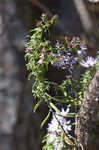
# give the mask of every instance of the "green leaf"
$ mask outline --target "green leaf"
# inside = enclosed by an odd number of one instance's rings
[[[33,32],[34,30],[35,29],[30,29],[30,32]]]
[[[61,111],[51,102],[50,101],[50,106],[57,112],[59,113]]]
[[[43,120],[41,124],[41,129],[43,127],[46,122],[49,118],[51,113],[51,110],[49,110],[48,114],[44,120]]]
[[[65,116],[68,117],[74,117],[75,115],[75,113],[69,113]]]
[[[65,141],[68,145],[73,146],[74,146],[74,144],[65,134],[64,139]]]
[[[35,113],[36,111],[42,102],[42,100],[41,100],[35,105],[34,110]]]

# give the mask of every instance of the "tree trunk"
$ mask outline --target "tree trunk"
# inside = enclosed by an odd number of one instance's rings
[[[86,90],[86,95],[84,99],[80,110],[76,118],[76,133],[80,148],[81,146],[82,148],[82,150],[98,150],[99,148],[99,70],[98,70],[95,75],[90,84],[87,91]]]

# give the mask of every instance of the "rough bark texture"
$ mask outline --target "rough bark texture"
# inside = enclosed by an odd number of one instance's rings
[[[86,93],[86,95],[84,99],[80,110],[77,116],[76,121],[76,133],[78,141],[81,143],[80,146],[83,147],[82,150],[98,150],[99,148],[99,70],[98,70],[90,84]]]
[[[38,13],[32,10],[31,4],[26,2],[26,1],[5,0],[1,0],[0,3],[0,150],[17,150],[15,149],[22,150],[40,150],[41,140],[43,133],[40,128],[40,124],[43,116],[39,115],[33,113],[33,98],[31,92],[31,80],[29,83],[27,80],[26,70],[24,60],[25,38],[25,36],[29,30],[30,26],[31,26],[33,17],[32,16],[38,15]],[[24,13],[25,11],[27,15],[24,15],[22,20],[21,18]],[[41,109],[41,112],[46,111]],[[22,13],[20,13],[20,8],[21,10]]]

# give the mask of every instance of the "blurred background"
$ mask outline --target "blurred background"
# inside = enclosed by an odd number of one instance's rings
[[[41,140],[44,135],[46,131],[43,127],[43,129],[40,128],[40,124],[45,115],[47,111],[47,107],[43,105],[37,113],[33,113],[34,101],[31,91],[32,83],[27,80],[27,75],[24,58],[25,50],[25,43],[27,40],[26,36],[29,34],[29,30],[35,27],[36,21],[40,19],[41,14],[45,12],[49,15],[58,14],[59,18],[57,25],[56,24],[57,29],[56,31],[58,36],[80,36],[86,43],[89,48],[89,54],[94,56],[99,48],[99,1],[97,0],[65,0],[0,0],[0,150],[41,150]]]

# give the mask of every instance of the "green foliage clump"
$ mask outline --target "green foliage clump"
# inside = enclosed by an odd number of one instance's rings
[[[46,102],[49,108],[49,112],[47,116],[43,121],[41,125],[41,127],[43,126],[48,119],[52,111],[54,113],[53,117],[54,119],[53,120],[57,122],[58,121],[57,127],[59,131],[54,131],[57,136],[57,141],[55,138],[54,140],[50,142],[50,136],[53,136],[52,131],[46,135],[43,142],[45,143],[44,147],[42,148],[45,150],[54,150],[55,146],[58,145],[59,145],[60,149],[64,150],[66,149],[70,150],[72,146],[73,148],[75,144],[74,138],[68,133],[65,133],[64,129],[68,130],[67,126],[62,127],[61,120],[63,119],[57,115],[57,113],[62,115],[64,118],[64,114],[66,114],[65,118],[68,118],[75,117],[74,113],[67,113],[63,110],[59,110],[58,105],[63,107],[63,103],[67,105],[67,108],[78,107],[80,108],[83,97],[84,99],[85,91],[86,91],[91,80],[98,67],[99,63],[99,57],[97,57],[97,59],[87,56],[87,49],[83,42],[81,41],[79,37],[74,37],[71,39],[67,37],[63,37],[63,38],[59,40],[53,40],[52,27],[56,21],[57,17],[58,16],[54,16],[50,19],[46,14],[43,14],[40,21],[37,23],[37,27],[31,31],[33,33],[32,34],[28,43],[26,43],[25,59],[26,61],[27,70],[29,70],[29,74],[28,78],[31,79],[33,76],[32,92],[34,97],[38,98],[38,103],[34,106],[34,111],[36,111],[39,106],[42,102]],[[79,76],[79,81],[76,77],[75,79],[75,75],[77,72],[77,68],[79,68],[79,70],[83,69],[83,74]],[[68,126],[74,126],[74,123],[70,123],[72,124]],[[59,126],[61,126],[61,131],[60,133]],[[64,122],[66,123],[64,119],[63,118]],[[57,144],[55,145],[55,141]],[[51,124],[48,125],[51,126]],[[68,120],[67,123],[68,125]]]

